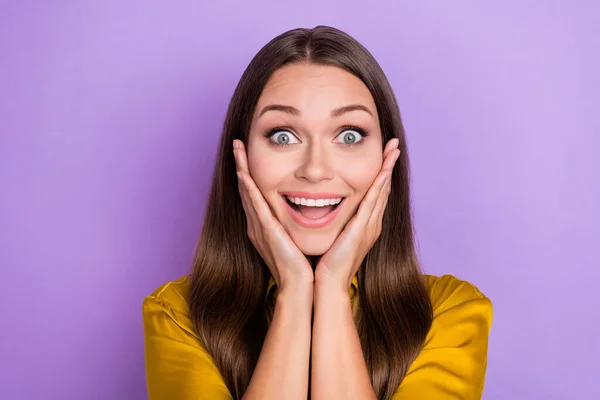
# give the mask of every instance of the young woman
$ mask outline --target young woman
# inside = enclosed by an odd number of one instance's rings
[[[311,29],[295,29],[278,36],[258,52],[242,76],[228,108],[201,235],[191,274],[158,287],[143,303],[147,384],[150,399],[428,399],[480,399],[484,382],[492,307],[489,299],[469,283],[448,275],[438,277],[422,274],[414,248],[409,193],[409,159],[398,106],[390,84],[373,56],[352,37],[334,28],[321,26]]]

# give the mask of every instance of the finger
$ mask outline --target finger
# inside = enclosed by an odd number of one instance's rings
[[[393,164],[399,155],[399,150],[393,149],[388,155],[383,164],[381,171],[372,184],[360,205],[357,215],[366,224],[370,218],[377,203],[379,196],[388,176],[391,176]]]
[[[256,230],[257,224],[257,218],[251,206],[246,199],[246,195],[242,193],[246,190],[243,188],[243,184],[240,184],[241,188],[240,189],[240,194],[242,198],[242,203],[247,224],[246,228],[246,232],[251,241],[255,243],[257,228]]]
[[[236,172],[240,170],[239,163],[238,151],[237,150],[240,146],[241,141],[237,139],[236,139],[234,140],[233,141],[233,150],[234,158],[236,166]]]
[[[247,232],[250,238],[252,239],[252,237],[256,231],[257,221],[256,223],[256,218],[254,214],[254,212],[251,208],[251,207],[246,200],[242,200],[244,211],[246,217],[247,227]]]
[[[394,149],[389,152],[387,157],[385,158],[384,159],[381,170],[382,172],[386,172],[391,173],[392,170],[400,154],[400,150],[396,149]]]
[[[238,171],[238,177],[241,181],[243,186],[243,191],[247,213],[251,219],[252,227],[258,235],[266,227],[271,227],[274,219],[269,207],[249,173],[247,157],[245,147],[241,140],[234,140],[234,153],[236,156],[236,163]]]
[[[373,211],[382,188],[388,175],[380,173],[372,184],[367,193],[360,204],[356,217],[362,223],[366,225]]]
[[[251,216],[251,211],[249,208],[250,206],[248,196],[244,185],[242,181],[238,177],[238,188],[243,207],[245,212],[249,219]]]
[[[382,221],[384,212],[388,202],[389,196],[391,189],[391,175],[386,181],[380,193],[378,198],[377,203],[372,213],[369,221],[369,225],[375,228],[379,231]]]
[[[250,231],[256,232],[260,224],[257,214],[253,207],[245,184],[242,178],[241,180],[238,173],[238,188],[247,220],[249,232]]]
[[[385,182],[381,189],[376,205],[372,212],[369,224],[373,224],[375,222],[377,227],[380,226],[382,221],[384,212],[389,198],[389,195],[391,191],[392,173],[393,168],[396,162],[399,157],[400,151],[398,150],[393,154],[389,157],[393,160],[388,162],[391,162],[390,170],[387,175]],[[387,169],[387,166],[382,169]]]
[[[245,147],[242,141],[235,139],[234,142],[234,154],[236,162],[236,167],[238,171],[243,171],[249,174],[248,162]]]
[[[248,198],[250,204],[256,213],[259,223],[265,228],[271,227],[274,220],[274,217],[267,203],[262,194],[248,173],[241,170],[238,175],[243,182]]]
[[[234,149],[233,154],[234,154],[234,158],[236,166],[236,172],[240,171],[240,167],[238,157],[239,159],[238,155],[239,151],[236,149]]]
[[[389,140],[386,145],[383,153],[384,159],[385,159],[392,150],[397,148],[399,143],[399,139],[395,138],[394,138],[390,140]]]
[[[236,172],[239,172],[241,170],[248,170],[244,166],[245,159],[243,152],[244,146],[242,141],[236,138],[233,142],[234,151],[234,156],[236,164]],[[242,199],[243,206],[246,213],[250,217],[251,210],[248,208],[250,200],[245,186],[242,179],[241,180],[238,173],[238,190]]]

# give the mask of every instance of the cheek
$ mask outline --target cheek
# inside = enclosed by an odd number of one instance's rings
[[[382,156],[375,154],[370,157],[356,158],[346,163],[343,168],[338,171],[343,180],[354,190],[354,194],[358,196],[362,199],[381,170],[382,162]]]
[[[282,156],[277,154],[260,151],[252,151],[249,148],[248,155],[248,165],[250,174],[259,189],[268,202],[273,194],[274,195],[280,184],[291,172],[291,168]]]

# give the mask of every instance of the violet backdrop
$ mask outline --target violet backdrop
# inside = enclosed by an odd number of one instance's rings
[[[379,61],[396,91],[407,132],[413,177],[413,196],[419,253],[426,273],[451,274],[474,283],[493,300],[494,314],[484,399],[599,399],[600,317],[598,303],[600,228],[600,95],[600,5],[594,1],[308,1],[0,1],[0,399],[145,399],[141,302],[158,285],[188,272],[191,254],[200,231],[221,126],[231,92],[251,58],[268,40],[289,29],[323,24],[338,27],[362,42]]]

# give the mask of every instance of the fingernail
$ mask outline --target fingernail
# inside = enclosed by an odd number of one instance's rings
[[[239,144],[238,140],[236,139],[237,140],[233,140],[233,148],[236,149],[240,147]]]
[[[398,148],[399,144],[399,139],[395,138],[397,139],[394,139],[394,148]]]

